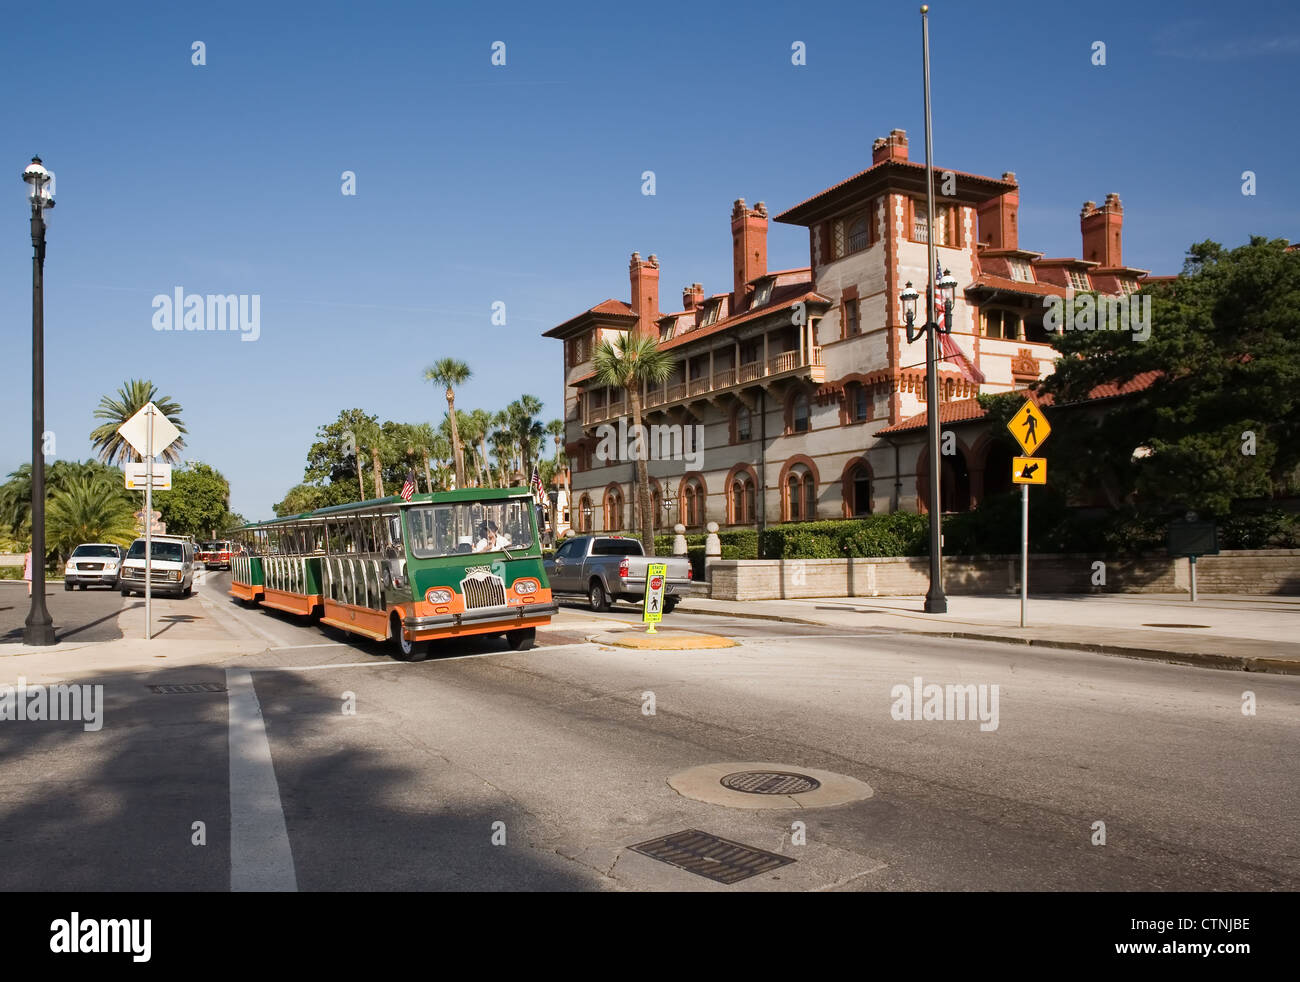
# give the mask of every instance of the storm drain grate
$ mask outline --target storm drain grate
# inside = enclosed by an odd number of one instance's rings
[[[149,690],[156,694],[179,694],[204,692],[209,693],[223,692],[227,691],[224,684],[212,682],[196,683],[158,684],[148,686]]]
[[[792,858],[739,844],[699,830],[690,829],[628,847],[633,851],[689,872],[694,873],[724,884],[732,884],[795,862]]]
[[[725,775],[719,782],[728,789],[751,794],[780,795],[799,794],[815,790],[821,786],[819,781],[811,776],[786,772],[762,771],[746,771]]]

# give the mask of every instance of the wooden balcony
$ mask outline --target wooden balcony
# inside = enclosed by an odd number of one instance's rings
[[[825,379],[821,348],[817,347],[801,360],[798,350],[780,353],[769,357],[766,363],[760,360],[717,371],[713,375],[653,388],[647,391],[643,403],[644,410],[656,409],[741,386],[752,384],[766,378],[803,373],[814,383],[823,383]],[[588,409],[583,419],[585,425],[595,425],[627,415],[626,400],[617,400],[600,407]]]

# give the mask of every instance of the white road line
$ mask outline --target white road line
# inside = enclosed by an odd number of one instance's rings
[[[231,866],[231,891],[297,891],[296,875],[269,744],[261,711],[250,673],[247,669],[227,669],[229,757],[230,778],[229,783],[231,826],[230,860]]]

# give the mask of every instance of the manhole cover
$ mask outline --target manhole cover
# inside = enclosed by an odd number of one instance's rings
[[[690,829],[628,847],[633,851],[692,873],[729,885],[776,869],[796,861],[791,858],[740,844],[697,830]]]
[[[1210,625],[1176,623],[1149,623],[1141,625],[1146,627],[1163,628],[1190,629],[1210,629]]]
[[[177,694],[207,692],[208,693],[223,692],[227,691],[223,684],[211,682],[201,683],[160,684],[147,686],[152,693],[159,694]]]
[[[794,773],[770,771],[745,771],[729,774],[720,779],[720,783],[728,789],[752,794],[781,795],[798,794],[815,790],[821,786],[820,782],[811,776]]]

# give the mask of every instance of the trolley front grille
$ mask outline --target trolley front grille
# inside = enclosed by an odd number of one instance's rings
[[[461,587],[465,602],[466,609],[471,609],[506,605],[505,590],[503,580],[495,575],[483,578],[468,578],[461,581]]]

